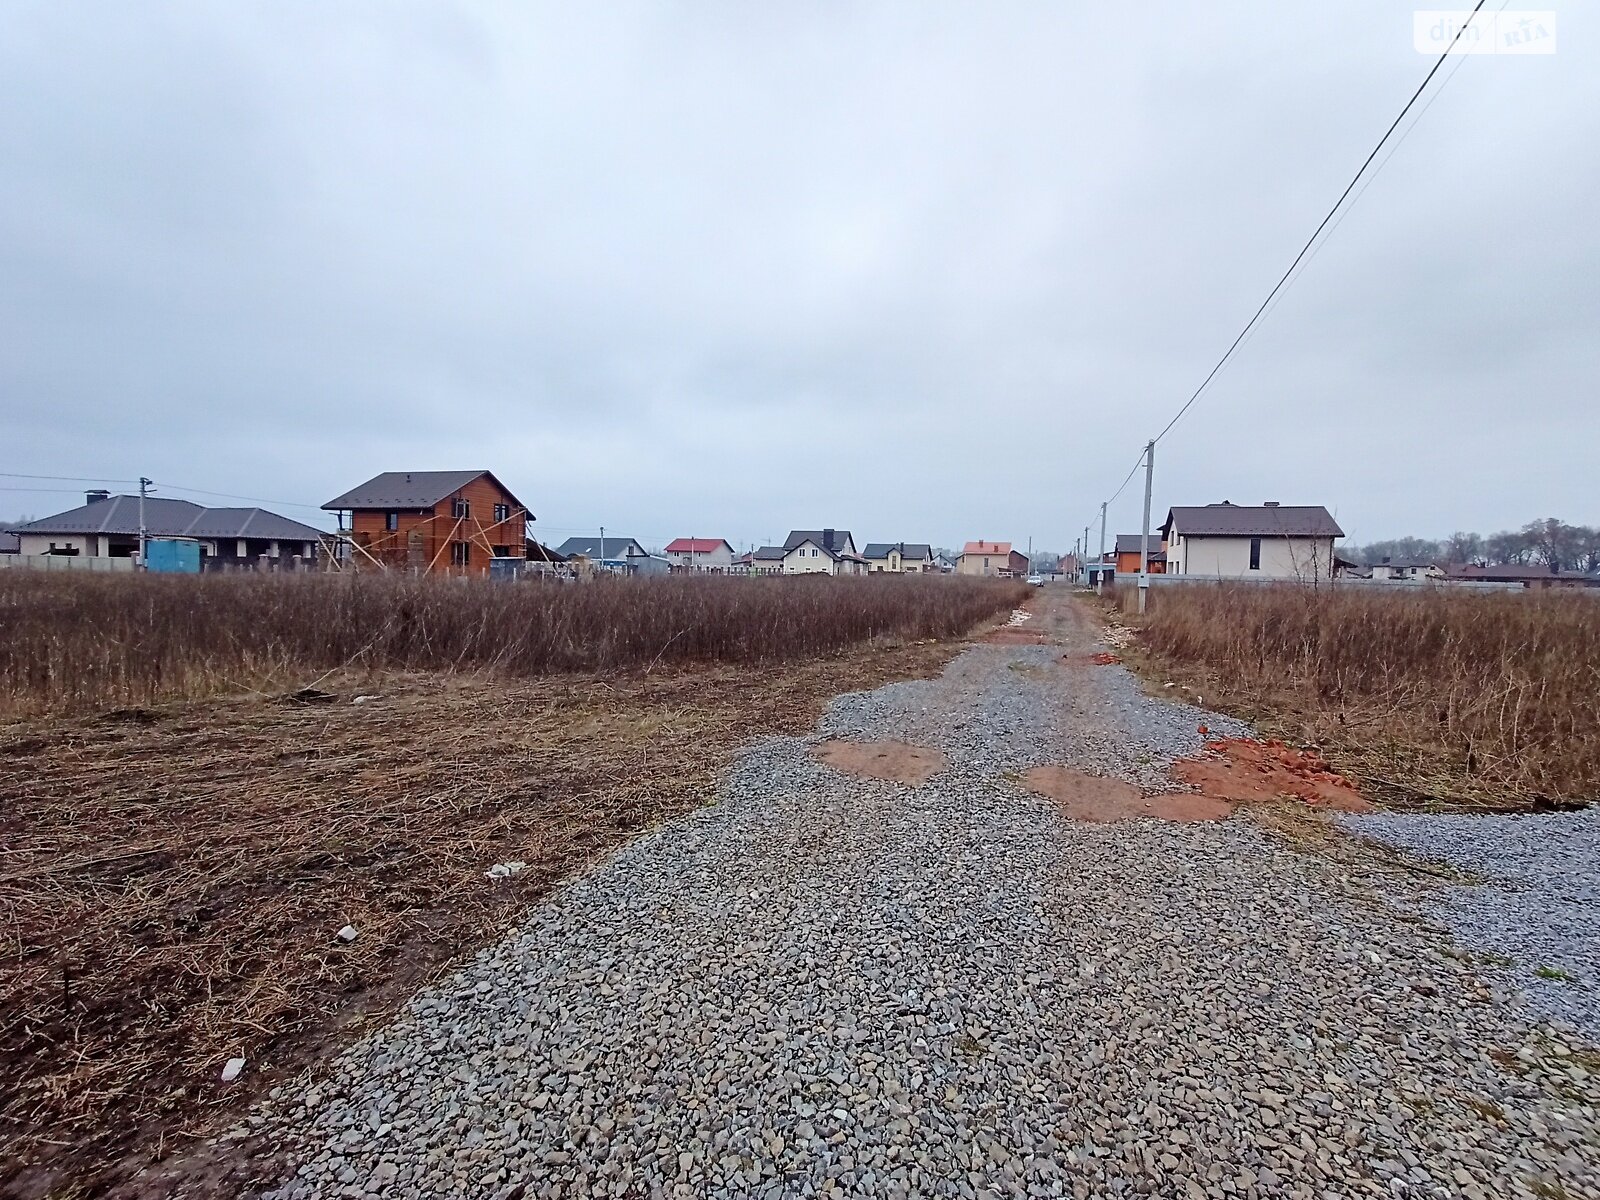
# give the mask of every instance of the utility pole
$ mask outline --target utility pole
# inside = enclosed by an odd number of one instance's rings
[[[139,567],[140,571],[147,571],[147,551],[148,533],[146,519],[145,500],[152,481],[146,477],[140,476],[139,481]]]
[[[1101,508],[1100,560],[1104,561],[1106,538],[1106,515],[1108,502],[1103,501]],[[1101,579],[1101,589],[1103,592],[1103,573]]]
[[[1089,544],[1089,528],[1091,527],[1086,526],[1083,533],[1082,543],[1084,550],[1084,558],[1087,559],[1087,548]],[[1089,583],[1089,577],[1086,567],[1086,572],[1084,577],[1085,583]]]
[[[1147,445],[1145,456],[1146,475],[1143,514],[1143,523],[1141,529],[1141,557],[1139,579],[1139,604],[1138,611],[1142,615],[1146,612],[1149,583],[1149,530],[1153,480],[1153,457],[1155,441],[1152,439]]]
[[[598,571],[604,571],[605,551],[605,531],[604,526],[600,526],[600,535],[599,560],[597,564]]]

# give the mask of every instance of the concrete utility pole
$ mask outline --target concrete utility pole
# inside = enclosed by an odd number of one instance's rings
[[[1108,502],[1103,501],[1101,509],[1100,559],[1103,564],[1105,554],[1106,536],[1106,515]],[[1101,579],[1101,589],[1103,592],[1103,573]]]
[[[1143,513],[1143,523],[1141,529],[1141,557],[1139,579],[1139,604],[1138,611],[1142,615],[1146,612],[1149,583],[1149,530],[1153,480],[1153,457],[1155,441],[1151,440],[1147,445],[1145,456],[1146,474]]]
[[[139,568],[142,572],[147,570],[147,551],[148,533],[146,519],[145,501],[148,490],[152,484],[151,480],[141,476],[139,481]]]
[[[1087,558],[1087,550],[1089,543],[1089,533],[1090,527],[1086,526],[1083,533],[1082,543],[1084,550],[1085,561]],[[1086,567],[1086,572],[1084,578],[1085,584],[1091,581]]]

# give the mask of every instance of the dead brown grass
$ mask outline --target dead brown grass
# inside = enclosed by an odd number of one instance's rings
[[[260,1165],[190,1156],[199,1139],[329,1047],[351,1038],[463,953],[483,944],[556,883],[641,830],[705,802],[733,747],[762,733],[810,730],[829,695],[934,672],[958,645],[921,643],[768,668],[708,667],[600,679],[571,676],[509,683],[424,672],[362,678],[382,699],[357,705],[338,676],[323,684],[339,701],[311,706],[240,697],[20,721],[0,728],[5,804],[0,809],[0,1013],[0,1064],[8,1083],[0,1093],[0,1195],[145,1195],[136,1173],[154,1167],[191,1179],[207,1172],[206,1195],[237,1191]],[[249,1061],[241,1083],[223,1086],[218,1072],[233,1054]],[[516,859],[530,866],[505,882],[486,880],[489,865]],[[360,935],[348,946],[334,936],[348,922]]]
[[[603,579],[588,584],[520,583],[371,574],[146,576],[12,570],[0,575],[0,716],[126,706],[251,689],[285,692],[335,670],[491,672],[506,679],[717,662],[768,665],[804,660],[873,640],[951,637],[1018,602],[1028,591],[1022,583],[944,576]]]
[[[1206,586],[1156,589],[1137,646],[1153,657],[1157,676],[1189,685],[1207,704],[1247,716],[1268,732],[1315,746],[1367,793],[1393,804],[1520,808],[1588,802],[1600,792],[1600,606],[1600,598],[1585,594],[1453,594],[1448,592]]]

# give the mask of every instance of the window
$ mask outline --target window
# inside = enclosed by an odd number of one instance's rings
[[[452,565],[459,567],[466,567],[471,565],[470,558],[470,544],[465,542],[453,542],[451,546],[451,557]]]
[[[1253,537],[1250,543],[1250,553],[1249,570],[1260,570],[1262,541],[1261,537]]]
[[[819,552],[817,547],[811,547],[810,552],[811,556],[816,557]]]
[[[386,512],[385,519],[385,530],[392,532],[398,530],[399,517],[399,513],[394,511]]]
[[[494,557],[499,558],[505,558],[510,557],[510,547],[507,545],[496,545],[492,547]]]
[[[470,504],[465,498],[459,497],[452,498],[451,509],[451,515],[453,518],[462,519],[470,516]]]
[[[511,515],[511,510],[510,505],[502,503],[493,506],[494,522],[498,524],[509,520]]]

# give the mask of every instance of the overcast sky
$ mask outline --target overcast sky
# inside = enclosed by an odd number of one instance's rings
[[[995,538],[1065,549],[1233,338],[1426,72],[1407,4],[1348,0],[1335,8],[1285,4],[869,3],[138,3],[0,0],[0,472],[128,479],[270,499],[295,518],[381,470],[491,468],[530,506],[547,541],[599,527],[654,543],[689,534],[760,543],[796,527],[849,527],[861,541]],[[1556,56],[1470,57],[1232,365],[1157,449],[1155,507],[1221,500],[1327,504],[1353,540],[1503,528],[1548,515],[1599,524],[1600,76],[1595,9],[1561,8]],[[0,494],[0,515],[43,515],[77,504],[78,484],[37,482]],[[1112,505],[1111,533],[1139,527],[1138,480]]]

